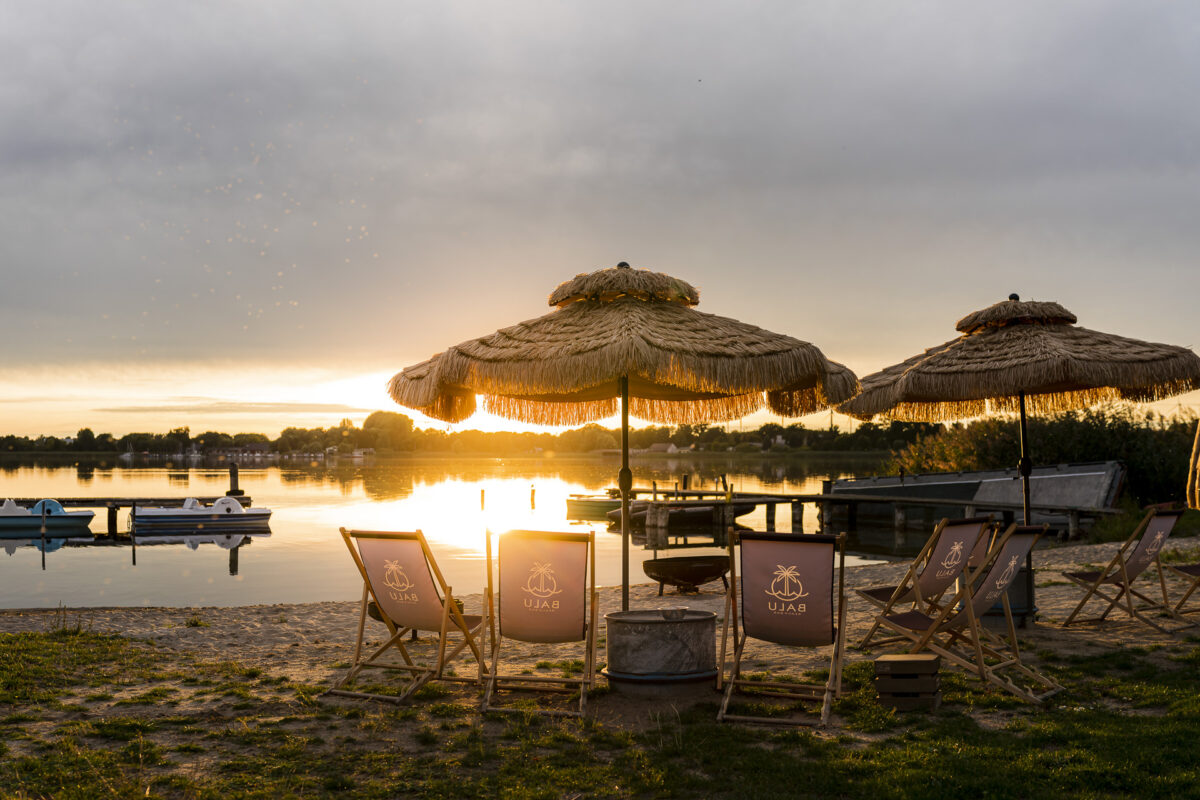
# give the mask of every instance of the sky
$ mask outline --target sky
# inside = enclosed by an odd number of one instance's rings
[[[701,289],[699,308],[809,341],[862,376],[954,336],[957,319],[1009,296],[1059,301],[1088,328],[1195,348],[1200,246],[1200,6],[1162,2],[890,2],[475,2],[9,2],[0,9],[0,434],[161,431],[171,429],[277,432],[285,426],[325,426],[395,407],[384,391],[390,375],[448,346],[548,312],[547,297],[562,280],[622,261],[680,277]],[[1161,406],[1200,405],[1193,394]]]

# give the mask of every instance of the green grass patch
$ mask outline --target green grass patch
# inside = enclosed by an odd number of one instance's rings
[[[942,670],[943,706],[937,713],[894,713],[875,701],[872,664],[865,661],[847,665],[843,695],[834,705],[839,727],[823,732],[715,723],[718,698],[676,711],[669,702],[646,698],[658,711],[637,730],[589,720],[564,720],[531,715],[479,715],[477,695],[458,686],[429,685],[424,697],[407,706],[317,697],[323,687],[292,683],[231,662],[173,661],[148,645],[82,632],[0,636],[0,665],[28,664],[37,681],[7,668],[0,676],[0,797],[278,797],[553,798],[828,797],[908,800],[912,798],[1168,798],[1196,796],[1200,770],[1194,749],[1200,740],[1200,642],[1182,642],[1165,649],[1124,647],[1085,657],[1039,653],[1045,668],[1070,689],[1037,709],[950,668]],[[134,697],[176,698],[159,680],[163,675],[194,675],[217,690],[185,712],[156,703],[119,704],[135,678],[142,682]],[[88,686],[86,718],[62,708],[62,698]],[[563,670],[563,662],[547,662],[546,670]],[[738,703],[767,702],[741,695]],[[599,694],[600,705],[620,699]]]

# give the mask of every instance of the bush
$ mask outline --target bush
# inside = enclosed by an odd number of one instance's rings
[[[1046,418],[1028,419],[1030,455],[1035,466],[1062,463],[1119,460],[1127,467],[1126,490],[1136,505],[1183,500],[1196,424],[1195,415],[1183,415],[1169,419],[1153,412],[1138,413],[1126,407],[1104,407],[1087,411],[1067,412]],[[889,474],[1013,468],[1020,457],[1018,419],[989,418],[966,424],[957,423],[931,435],[922,436],[904,449],[894,452],[885,468]]]

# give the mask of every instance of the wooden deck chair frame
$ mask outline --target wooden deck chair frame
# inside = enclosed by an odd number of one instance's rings
[[[1105,621],[1112,611],[1119,608],[1135,619],[1163,633],[1173,633],[1172,629],[1167,628],[1146,616],[1147,612],[1163,614],[1183,623],[1182,627],[1189,627],[1197,623],[1182,616],[1169,600],[1163,566],[1160,560],[1160,550],[1183,511],[1169,511],[1151,508],[1103,569],[1098,571],[1063,571],[1062,575],[1084,590],[1084,595],[1062,626]],[[1135,582],[1152,564],[1157,570],[1161,600],[1154,599],[1136,588]],[[1108,604],[1097,617],[1077,618],[1085,606],[1095,597]]]
[[[481,644],[486,617],[482,615],[464,615],[455,601],[451,587],[445,581],[422,532],[363,531],[341,528],[340,533],[363,579],[358,628],[352,667],[326,694],[401,703],[408,701],[418,689],[433,680],[481,684],[486,672]],[[363,540],[419,544],[429,580],[418,574],[416,584],[424,589],[432,588],[437,596],[435,602],[421,598],[420,604],[426,607],[413,619],[405,619],[397,611],[396,601],[390,596],[396,593],[394,584],[381,586],[371,578],[371,571],[359,550]],[[412,678],[398,696],[367,693],[344,688],[365,668],[387,669],[410,674]],[[439,636],[436,660],[432,665],[417,665],[404,644],[403,636],[416,631],[436,632]],[[362,655],[368,605],[373,603],[388,631],[388,639],[367,657]],[[465,651],[475,658],[478,668],[476,677],[469,678],[445,675],[445,667]],[[384,660],[393,650],[398,653],[403,663]],[[451,635],[461,635],[462,639],[450,647]],[[413,583],[405,573],[400,572],[406,583]]]
[[[987,560],[960,582],[957,592],[935,615],[912,611],[881,617],[881,624],[910,642],[909,653],[933,652],[982,680],[1031,703],[1039,704],[1064,688],[1055,681],[1022,661],[1007,591],[1019,567],[1048,526],[1020,527],[1013,525],[995,540]],[[979,615],[995,605],[997,599],[1002,603],[1007,635],[1001,636],[984,627]],[[1019,684],[1008,676],[1010,670],[1024,677],[1027,685]]]
[[[582,717],[586,711],[587,696],[594,684],[597,619],[597,597],[595,585],[595,533],[513,530],[499,535],[494,552],[491,531],[487,532],[487,601],[489,626],[491,637],[491,660],[482,703],[482,711],[555,716]],[[578,636],[574,635],[576,618],[573,613],[555,621],[560,633],[548,631],[544,639],[537,633],[536,616],[526,616],[545,602],[553,602],[534,589],[535,572],[525,565],[532,564],[540,583],[548,573],[555,582],[561,574],[553,571],[553,562],[524,561],[524,573],[506,573],[505,554],[502,550],[510,543],[517,546],[524,541],[552,553],[555,545],[573,545],[586,547],[579,590],[582,600],[578,622]],[[584,645],[583,669],[581,677],[556,677],[500,673],[501,649],[505,638],[517,641],[557,644],[582,641]],[[498,705],[498,694],[505,692],[579,692],[577,710]],[[522,606],[511,605],[502,592],[507,585],[521,601]],[[511,629],[505,625],[505,608],[513,622]],[[520,590],[530,593],[528,598],[518,594]]]
[[[985,560],[989,545],[992,516],[952,519],[942,518],[921,550],[913,559],[901,580],[893,587],[877,587],[855,590],[857,595],[878,608],[880,617],[891,613],[897,605],[906,605],[921,611],[937,608],[942,597],[953,588],[968,567],[976,567]],[[858,650],[869,646],[880,625],[878,617],[857,645]],[[876,641],[874,645],[882,645],[898,640],[893,637]],[[891,589],[890,595],[884,596],[880,590]],[[970,544],[969,549],[963,548],[959,543]]]
[[[1180,599],[1174,606],[1175,613],[1180,615],[1200,612],[1200,606],[1185,611],[1184,607],[1193,594],[1200,586],[1200,563],[1194,563],[1185,565],[1167,564],[1161,565],[1174,576],[1189,582]]]
[[[828,725],[833,699],[841,695],[845,642],[845,599],[844,584],[845,532],[835,536],[820,534],[783,534],[731,531],[728,544],[731,574],[726,597],[717,689],[725,689],[717,717],[718,723],[726,721],[775,725],[824,727]],[[824,685],[802,684],[793,682],[748,680],[741,676],[741,665],[748,639],[759,639],[765,631],[753,623],[748,630],[743,610],[744,592],[751,590],[734,551],[739,545],[744,558],[745,541],[774,543],[780,542],[799,550],[806,545],[831,546],[829,565],[829,614],[832,626],[828,640],[795,646],[800,647],[831,647],[828,675]],[[797,701],[820,701],[819,722],[802,718],[728,713],[734,691],[752,689],[748,694]],[[728,645],[731,635],[734,641],[732,669],[725,678]],[[834,555],[836,555],[836,583],[834,576]]]

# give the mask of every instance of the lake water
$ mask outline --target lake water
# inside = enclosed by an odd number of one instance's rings
[[[566,499],[570,494],[600,492],[615,484],[616,460],[427,458],[342,467],[241,466],[240,487],[257,505],[272,508],[271,533],[229,551],[215,543],[179,538],[168,544],[130,546],[128,537],[111,544],[38,548],[37,544],[0,540],[0,608],[69,606],[218,606],[358,599],[362,583],[338,533],[339,527],[379,530],[423,529],[448,583],[460,594],[480,593],[485,585],[485,538],[487,529],[595,530],[597,534],[597,580],[600,585],[620,584],[620,535],[608,532],[606,524],[573,522],[566,518]],[[222,495],[230,486],[226,467],[114,467],[98,463],[66,466],[0,466],[0,497],[177,497]],[[822,479],[873,473],[876,462],[844,459],[737,459],[723,461],[664,459],[634,465],[635,487],[670,486],[688,472],[694,489],[723,474],[736,490],[797,493],[820,492]],[[630,580],[646,583],[640,562],[652,554],[632,545]],[[758,530],[765,527],[765,511],[760,509],[738,521]],[[90,528],[97,534],[107,533],[105,511],[99,508]],[[789,512],[780,505],[777,523],[782,531],[790,526]],[[807,516],[804,530],[816,530],[816,516]],[[129,531],[125,512],[118,519],[120,531]],[[717,553],[716,549],[688,549],[687,554]]]

